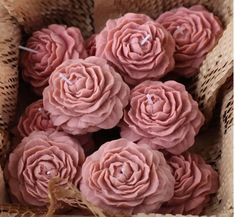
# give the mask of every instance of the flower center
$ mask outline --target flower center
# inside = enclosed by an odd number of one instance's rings
[[[176,29],[175,33],[180,33],[182,36],[184,33],[185,27],[183,26],[177,26]]]
[[[151,105],[153,105],[154,104],[152,98],[153,97],[149,94],[146,95],[146,96],[148,104]]]
[[[69,85],[72,85],[73,84],[64,74],[60,73],[59,72],[59,77],[63,80]]]
[[[41,169],[40,174],[42,175],[46,175],[47,177],[51,177],[56,176],[57,173],[55,168],[53,168],[49,166],[49,167],[41,165],[40,171]]]
[[[45,110],[41,107],[39,109],[38,107],[38,112],[40,112],[42,116],[42,117],[47,118],[48,118],[48,116]]]
[[[50,179],[48,178],[54,177],[58,175],[58,170],[54,164],[53,163],[53,162],[43,160],[41,161],[40,161],[36,167],[35,166],[34,173],[35,177],[41,179],[41,177]]]
[[[142,41],[141,40],[140,44],[142,47],[151,37],[151,35],[149,34],[147,34],[146,37],[144,37]]]

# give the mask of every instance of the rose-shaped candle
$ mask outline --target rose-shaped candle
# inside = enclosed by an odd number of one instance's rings
[[[106,26],[96,37],[96,56],[103,57],[116,66],[128,84],[135,85],[144,80],[153,79],[158,80],[171,70],[174,68],[174,61],[173,54],[175,50],[175,43],[170,33],[161,25],[155,22],[147,15],[129,13],[122,17],[117,19],[107,21]]]
[[[47,131],[36,131],[32,133],[27,137],[25,137],[22,141],[10,155],[8,163],[6,167],[6,175],[11,193],[17,200],[23,204],[27,204],[37,206],[45,206],[48,202],[48,183],[51,178],[55,177],[59,177],[62,179],[61,186],[69,182],[74,184],[77,187],[81,178],[81,167],[85,159],[84,153],[82,148],[78,142],[64,133],[50,130]]]
[[[43,100],[44,108],[49,111],[52,122],[55,126],[59,126],[66,132],[74,135],[97,131],[100,129],[107,129],[112,128],[117,125],[123,115],[123,109],[128,104],[130,89],[123,81],[120,75],[114,71],[112,67],[107,64],[106,60],[96,57],[88,57],[87,59],[69,60],[60,65],[52,74],[49,80],[49,86],[43,91]]]
[[[34,32],[27,42],[26,47],[31,49],[35,52],[27,52],[29,51],[23,53],[22,62],[23,76],[24,80],[28,82],[32,85],[34,89],[37,94],[41,95],[43,90],[48,84],[48,80],[51,74],[55,69],[58,66],[64,61],[68,59],[87,58],[87,52],[86,52],[83,38],[79,29],[74,27],[70,27],[68,28],[65,26],[54,24],[39,31]]]
[[[20,118],[17,128],[17,129],[19,133],[22,138],[27,136],[32,132],[37,130],[38,131],[43,131],[54,127],[50,119],[48,112],[44,110],[43,106],[43,102],[41,99],[29,105],[26,109],[24,113]]]
[[[164,83],[159,81],[145,81],[134,88],[131,93],[130,104],[125,111],[123,121],[120,125],[121,127],[121,135],[122,137],[138,143],[139,144],[147,144],[154,149],[163,149],[174,154],[179,154],[185,151],[194,144],[194,139],[204,122],[204,117],[200,111],[197,102],[193,100],[190,94],[185,89],[184,85],[181,84],[174,81],[168,81]]]
[[[190,214],[195,215],[199,215],[210,200],[212,194],[216,193],[218,189],[218,175],[216,171],[209,165],[205,163],[205,162],[200,156],[195,154],[186,153],[183,155],[173,156],[167,161],[171,168],[176,181],[175,184],[175,190],[173,198],[162,206],[160,212],[162,213],[181,214],[185,215]]]
[[[201,5],[197,5],[189,8],[182,7],[168,11],[160,15],[160,16],[156,21],[160,23],[171,33],[175,40],[176,44],[176,48],[175,57],[176,67],[174,71],[178,74],[182,76],[189,77],[194,75],[200,70],[198,70],[200,66],[205,58],[206,54],[214,47],[222,33],[223,30],[220,23],[219,19],[209,12]]]
[[[91,37],[87,39],[85,44],[87,52],[89,56],[95,56],[96,50],[96,34],[94,34],[90,36]]]
[[[88,157],[84,163],[82,169],[82,178],[80,186],[80,189],[85,198],[92,203],[105,210],[113,210],[118,212],[137,213],[141,212],[148,213],[157,211],[163,202],[169,200],[173,196],[175,180],[171,173],[170,167],[166,162],[162,153],[156,150],[152,150],[147,147],[135,145],[136,144],[124,139],[120,139],[103,144],[99,150]]]

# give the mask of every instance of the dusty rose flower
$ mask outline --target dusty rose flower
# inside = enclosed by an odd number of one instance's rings
[[[137,213],[141,212],[148,213],[158,210],[162,203],[168,201],[173,195],[174,190],[173,190],[175,181],[162,153],[152,150],[147,147],[135,145],[136,144],[124,139],[120,139],[105,143],[105,144],[97,151],[88,157],[82,167],[82,178],[80,186],[80,190],[87,200],[105,210],[113,210],[118,212]]]
[[[108,65],[105,60],[97,57],[88,57],[86,60],[70,60],[65,62],[54,71],[51,76],[49,82],[49,86],[43,91],[43,100],[44,108],[49,111],[52,122],[55,126],[59,126],[66,132],[73,135],[80,134],[84,134],[97,131],[101,129],[107,129],[112,128],[117,125],[123,115],[123,109],[128,103],[130,89],[123,81],[120,75],[114,71],[112,67]]]
[[[204,59],[206,55],[216,44],[221,35],[223,30],[220,23],[219,19],[209,12],[201,5],[197,5],[190,8],[181,7],[164,13],[157,19],[157,22],[161,23],[172,35],[175,40],[176,44],[176,48],[175,57],[176,66],[175,70],[179,75],[183,76],[188,77],[192,76],[196,74]]]
[[[209,165],[205,163],[205,162],[200,156],[195,154],[186,153],[183,155],[173,156],[167,161],[171,168],[176,181],[175,184],[175,190],[173,198],[162,206],[160,213],[182,214],[185,215],[190,214],[195,215],[199,215],[210,200],[211,195],[217,192],[219,184],[218,183],[218,175],[216,171]]]
[[[74,27],[68,27],[60,25],[53,24],[39,31],[34,32],[27,42],[26,47],[34,50],[37,52],[29,52],[27,51],[23,53],[22,62],[23,76],[24,80],[28,82],[32,85],[34,89],[37,94],[41,95],[43,90],[48,84],[48,80],[51,74],[55,69],[58,66],[64,61],[69,59],[86,58],[88,53],[86,52],[83,38],[79,29]]]
[[[91,37],[87,39],[85,44],[87,52],[89,56],[95,56],[96,50],[96,34],[94,34],[90,36]]]
[[[121,124],[121,135],[122,137],[138,143],[139,144],[148,144],[153,149],[163,149],[174,154],[179,154],[185,151],[194,144],[194,139],[204,122],[204,117],[200,111],[197,102],[193,100],[190,94],[185,89],[184,85],[181,84],[174,81],[168,81],[164,83],[159,81],[145,81],[132,90],[130,98],[130,105],[125,109],[123,121]]]
[[[7,179],[11,193],[16,199],[23,204],[26,204],[38,206],[45,206],[48,202],[48,183],[51,178],[56,177],[60,177],[62,180],[61,185],[71,182],[77,187],[81,178],[81,167],[85,159],[83,150],[78,142],[64,133],[50,130],[48,131],[36,131],[32,133],[27,137],[25,137],[22,141],[10,155],[8,163],[6,167]]]
[[[96,37],[96,56],[103,57],[116,66],[128,84],[135,85],[145,80],[152,79],[158,80],[174,68],[174,61],[173,54],[175,50],[175,43],[170,33],[161,25],[155,22],[147,15],[129,13],[122,17],[117,19],[107,21],[106,26]]]
[[[36,130],[41,131],[43,131],[54,127],[50,119],[48,112],[44,110],[43,105],[43,101],[41,100],[39,100],[29,105],[26,109],[24,113],[20,118],[17,128],[17,129],[19,133],[22,138],[27,136],[32,132]]]

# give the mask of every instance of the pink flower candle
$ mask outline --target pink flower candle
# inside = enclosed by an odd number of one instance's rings
[[[82,178],[80,186],[80,190],[86,199],[95,205],[105,210],[109,210],[119,212],[136,213],[143,212],[148,213],[157,211],[164,201],[165,202],[173,197],[175,180],[171,173],[170,168],[161,152],[151,150],[146,146],[139,146],[125,139],[120,139],[103,144],[99,150],[88,157],[84,163],[82,169]]]
[[[194,154],[186,153],[187,154],[177,156],[173,156],[167,161],[171,168],[176,181],[175,184],[175,190],[174,195],[171,200],[164,204],[161,208],[160,213],[166,213],[188,215],[186,214],[196,215],[200,215],[200,214],[209,201],[211,197],[211,195],[217,192],[219,186],[218,181],[218,174],[210,165],[206,164],[204,160],[198,155]]]
[[[176,67],[174,70],[176,73],[182,76],[189,77],[194,75],[198,72],[201,65],[206,55],[216,44],[221,35],[223,30],[220,22],[218,18],[211,13],[207,11],[202,5],[197,5],[189,8],[182,7],[168,11],[159,16],[160,17],[156,20],[165,27],[172,35],[175,40],[176,44],[176,50],[175,55]]]
[[[39,31],[34,32],[27,42],[26,47],[33,51],[24,51],[22,59],[22,64],[23,76],[24,80],[30,83],[37,94],[41,95],[43,90],[48,84],[48,80],[51,74],[55,69],[58,66],[64,61],[69,59],[86,58],[88,53],[86,52],[83,38],[79,29],[74,27],[68,27],[60,25],[55,24],[49,26]]]
[[[120,75],[110,66],[109,66],[105,60],[97,57],[89,57],[85,60],[79,59],[66,61],[55,70],[52,74],[49,81],[49,86],[43,91],[43,101],[44,107],[50,114],[51,119],[54,125],[62,128],[66,132],[73,135],[84,134],[97,131],[101,129],[110,129],[117,125],[123,115],[123,110],[128,103],[130,90],[128,86],[123,81]]]
[[[43,102],[42,100],[38,100],[27,107],[24,113],[20,118],[17,128],[17,129],[19,133],[22,138],[27,136],[32,132],[37,130],[38,131],[44,131],[51,128],[55,128],[54,127],[51,120],[50,121],[49,113],[43,109]]]
[[[78,142],[64,133],[49,130],[51,131],[36,131],[32,133],[27,137],[25,137],[22,141],[10,155],[8,163],[6,167],[6,175],[10,190],[11,193],[20,203],[37,206],[45,206],[48,202],[48,183],[51,178],[56,177],[60,177],[63,181],[59,184],[63,185],[69,182],[73,183],[77,187],[81,178],[81,167],[85,159],[84,153],[82,148]]]
[[[155,22],[148,16],[141,14],[128,13],[122,17],[112,20],[108,20],[105,27],[96,37],[96,56],[98,56],[106,59],[116,67],[128,84],[135,85],[145,80],[152,79],[158,80],[174,68],[174,61],[173,54],[175,50],[175,43],[170,33],[161,25]]]
[[[159,81],[145,81],[137,86],[131,91],[130,102],[129,106],[125,109],[123,121],[121,123],[121,136],[131,141],[137,142],[139,144],[148,144],[153,149],[163,149],[174,154],[179,154],[185,151],[194,144],[194,139],[204,122],[204,117],[200,111],[197,102],[193,100],[190,94],[185,89],[184,85],[181,84],[174,81],[168,81],[164,83]]]

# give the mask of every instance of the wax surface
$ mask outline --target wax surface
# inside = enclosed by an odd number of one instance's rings
[[[138,143],[139,144],[148,144],[153,149],[163,149],[173,154],[180,154],[185,151],[194,144],[195,138],[204,122],[204,117],[200,111],[197,102],[193,100],[190,94],[185,89],[184,85],[174,81],[161,82],[159,81],[146,81],[132,89],[130,99],[130,105],[125,109],[123,121],[121,123],[121,135],[122,137]]]
[[[128,103],[130,91],[128,86],[123,81],[121,77],[111,66],[107,64],[106,60],[96,57],[89,57],[85,60],[79,59],[66,61],[53,72],[49,81],[49,86],[43,91],[43,101],[44,107],[50,114],[51,120],[55,126],[59,126],[66,132],[73,135],[84,134],[97,131],[101,129],[109,129],[115,127],[119,122],[123,115],[123,110]]]
[[[116,67],[124,78],[124,79],[128,84],[135,85],[145,80],[151,79],[158,80],[174,68],[174,61],[173,54],[175,50],[175,43],[170,33],[162,26],[158,23],[154,22],[148,15],[128,13],[122,17],[112,20],[108,20],[104,29],[96,36],[96,56],[98,56],[106,59]]]
[[[32,52],[24,51],[21,62],[23,75],[24,80],[30,83],[37,94],[41,95],[44,88],[48,85],[48,81],[49,77],[54,70],[64,61],[69,59],[86,58],[87,54],[85,47],[83,38],[81,33],[79,29],[75,27],[68,27],[61,25],[53,24],[39,31],[34,32],[27,42],[26,47],[27,47],[36,51],[36,53]]]
[[[146,147],[137,145],[125,139],[120,139],[105,143],[98,151],[97,151],[88,157],[82,167],[82,178],[80,186],[80,190],[86,199],[104,210],[110,210],[130,213],[137,213],[141,212],[148,213],[157,211],[163,202],[168,200],[173,196],[175,180],[171,173],[170,168],[166,162],[162,153],[158,151],[154,151]]]
[[[196,154],[185,153],[185,155],[173,156],[166,162],[171,166],[172,172],[176,180],[175,185],[175,190],[173,198],[168,202],[164,204],[159,212],[162,213],[181,214],[185,215],[189,214],[194,215],[199,215],[210,200],[211,195],[217,192],[219,186],[218,179],[218,174],[210,165],[206,164],[202,157]]]
[[[201,5],[197,5],[190,8],[181,7],[164,13],[160,15],[156,21],[162,24],[172,35],[175,40],[176,44],[176,50],[175,54],[176,68],[173,70],[178,74],[185,77],[191,77],[199,72],[199,68],[204,60],[207,53],[215,46],[223,31],[221,24],[218,18],[208,11]]]
[[[22,141],[10,155],[8,163],[6,167],[6,176],[10,189],[11,194],[21,203],[24,204],[38,206],[45,206],[48,202],[48,183],[50,179],[57,176],[62,179],[61,186],[70,182],[76,186],[79,184],[81,177],[81,166],[85,159],[84,152],[78,141],[64,133],[49,130],[47,131],[36,131],[32,133],[27,137],[25,137]]]

